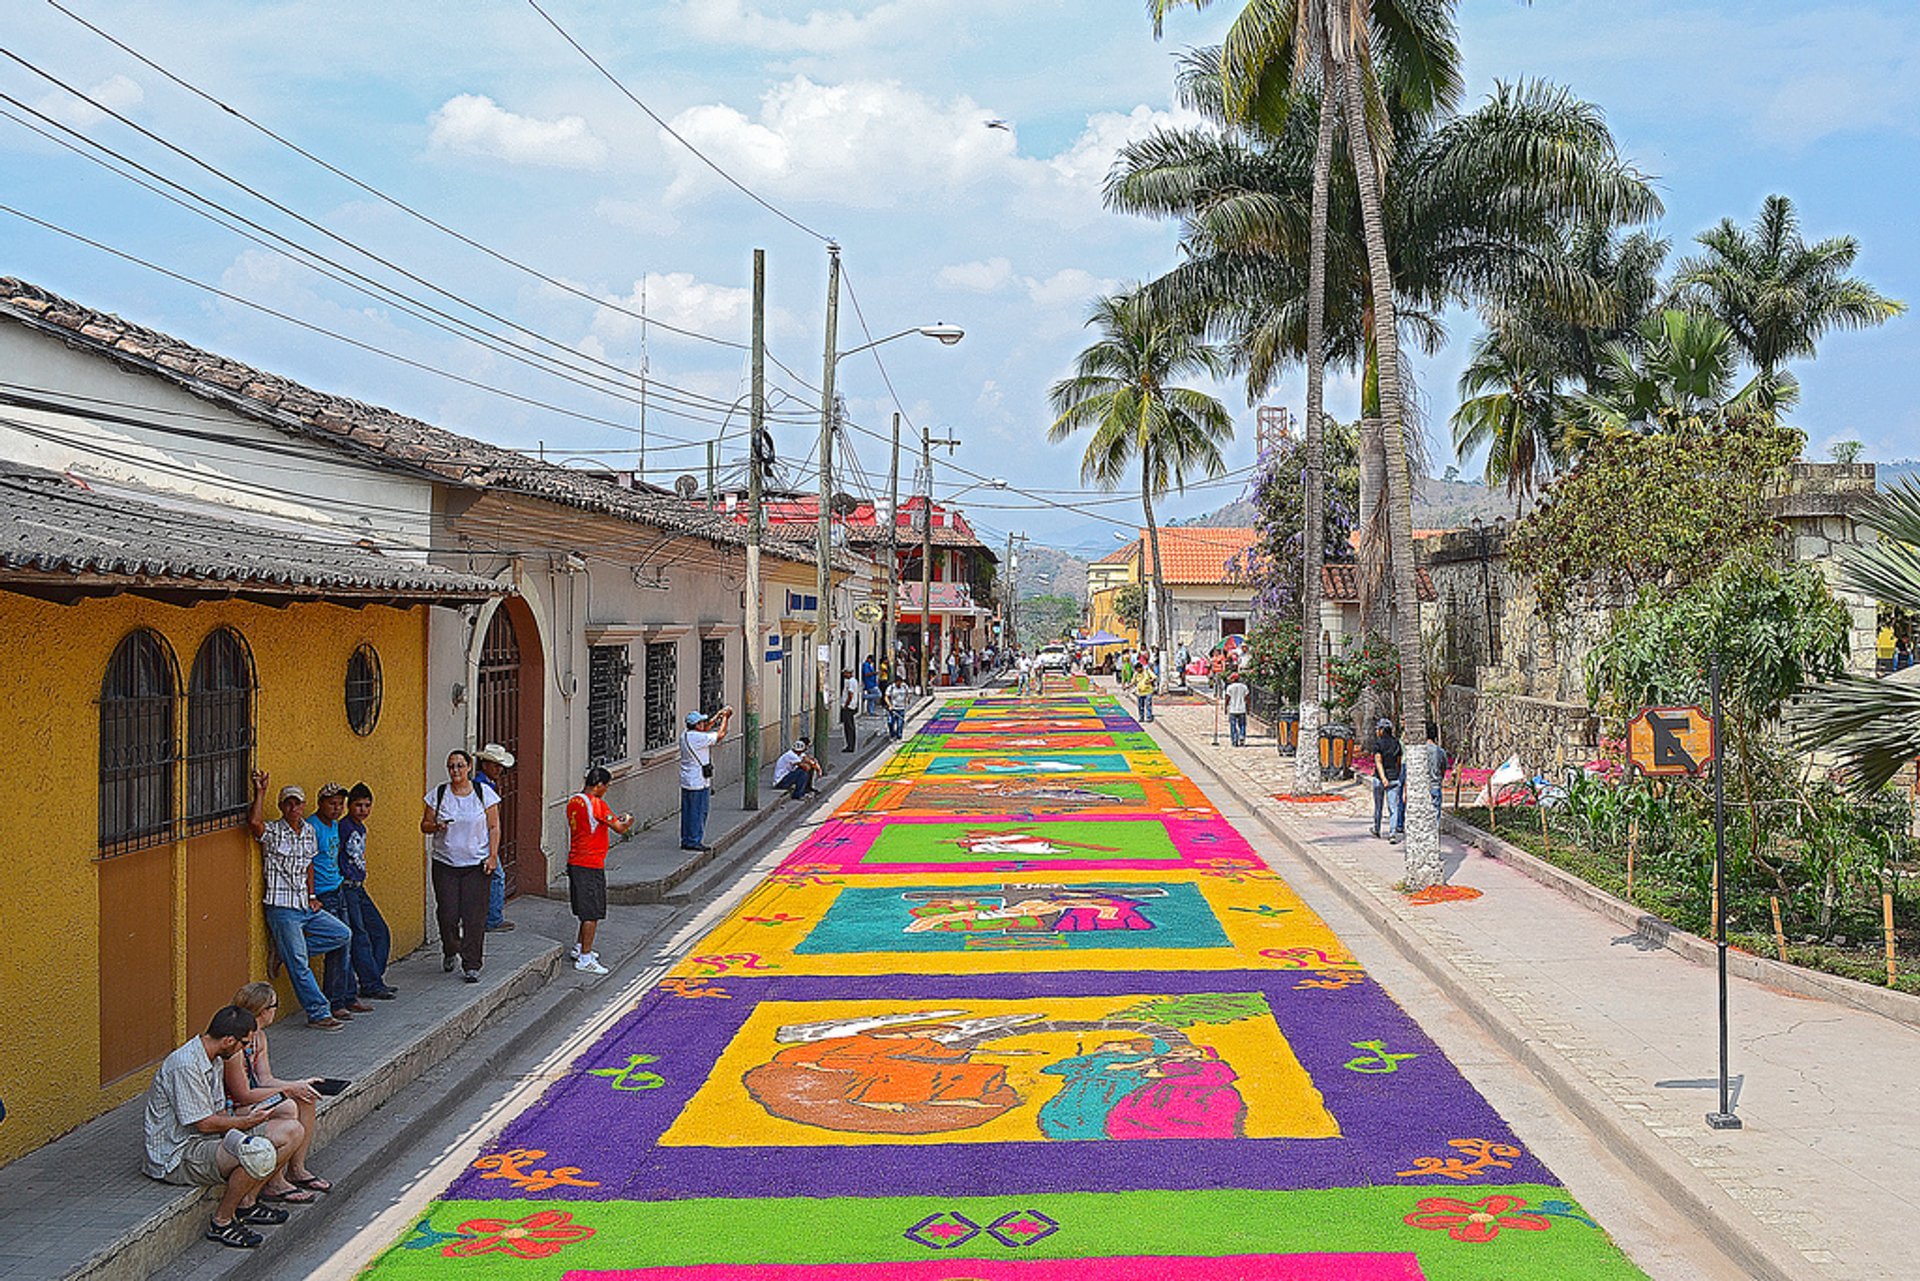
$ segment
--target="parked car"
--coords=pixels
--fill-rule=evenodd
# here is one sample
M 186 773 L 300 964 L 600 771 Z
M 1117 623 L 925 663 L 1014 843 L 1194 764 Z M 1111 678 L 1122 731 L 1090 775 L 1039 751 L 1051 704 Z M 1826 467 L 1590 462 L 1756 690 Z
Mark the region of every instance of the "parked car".
M 1035 656 L 1034 663 L 1037 669 L 1044 670 L 1067 671 L 1071 666 L 1071 658 L 1066 646 L 1058 644 L 1051 644 L 1040 649 Z

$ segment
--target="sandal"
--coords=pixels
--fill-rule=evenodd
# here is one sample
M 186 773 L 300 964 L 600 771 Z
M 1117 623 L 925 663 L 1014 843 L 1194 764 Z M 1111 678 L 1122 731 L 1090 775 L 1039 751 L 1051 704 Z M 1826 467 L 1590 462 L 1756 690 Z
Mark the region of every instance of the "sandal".
M 277 1226 L 287 1223 L 291 1216 L 287 1210 L 272 1206 L 257 1204 L 239 1208 L 234 1217 L 235 1222 L 250 1225 L 260 1225 Z
M 314 1191 L 296 1186 L 284 1192 L 263 1192 L 259 1194 L 259 1201 L 274 1204 L 303 1205 L 315 1203 L 318 1198 Z
M 333 1185 L 327 1180 L 318 1176 L 309 1175 L 301 1178 L 289 1177 L 289 1181 L 295 1188 L 321 1194 L 330 1193 L 333 1189 Z
M 223 1225 L 216 1222 L 211 1222 L 204 1234 L 205 1239 L 233 1248 L 251 1249 L 259 1246 L 265 1241 L 263 1236 L 243 1226 L 236 1220 Z

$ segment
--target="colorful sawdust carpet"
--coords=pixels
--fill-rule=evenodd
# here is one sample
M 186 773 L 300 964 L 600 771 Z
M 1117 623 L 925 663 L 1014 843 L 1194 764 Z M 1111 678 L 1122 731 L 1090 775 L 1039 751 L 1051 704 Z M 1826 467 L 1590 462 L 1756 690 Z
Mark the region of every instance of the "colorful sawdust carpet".
M 1080 692 L 951 701 L 523 1112 L 510 1121 L 370 1270 L 374 1277 L 509 1275 L 572 1281 L 941 1281 L 1470 1281 L 1642 1277 L 1394 999 L 1366 975 L 1328 928 L 1109 696 Z

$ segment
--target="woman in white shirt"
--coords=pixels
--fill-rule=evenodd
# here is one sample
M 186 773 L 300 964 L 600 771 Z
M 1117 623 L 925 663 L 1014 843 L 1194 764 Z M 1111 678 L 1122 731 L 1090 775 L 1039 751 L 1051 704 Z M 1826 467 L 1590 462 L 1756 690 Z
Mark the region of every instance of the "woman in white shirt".
M 457 748 L 447 758 L 448 780 L 426 794 L 421 830 L 431 836 L 431 872 L 443 957 L 443 971 L 451 972 L 459 962 L 465 982 L 478 983 L 482 962 L 490 879 L 499 862 L 499 795 L 484 779 L 475 776 L 472 755 Z

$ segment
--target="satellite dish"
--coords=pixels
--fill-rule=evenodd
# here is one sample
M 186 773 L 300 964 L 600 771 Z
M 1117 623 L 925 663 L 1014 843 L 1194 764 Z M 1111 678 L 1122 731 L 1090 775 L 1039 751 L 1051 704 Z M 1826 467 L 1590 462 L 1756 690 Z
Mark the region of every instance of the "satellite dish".
M 674 481 L 674 491 L 680 498 L 690 500 L 698 495 L 700 488 L 700 480 L 692 474 L 683 474 Z

